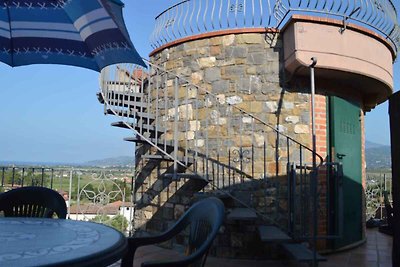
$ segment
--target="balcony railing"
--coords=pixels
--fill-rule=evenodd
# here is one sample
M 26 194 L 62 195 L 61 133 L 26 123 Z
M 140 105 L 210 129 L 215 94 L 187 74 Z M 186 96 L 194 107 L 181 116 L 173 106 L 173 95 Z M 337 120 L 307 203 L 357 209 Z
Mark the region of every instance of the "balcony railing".
M 76 220 L 94 221 L 114 226 L 119 230 L 127 234 L 131 235 L 133 230 L 133 223 L 132 181 L 133 170 L 126 168 L 112 168 L 108 169 L 100 168 L 84 168 L 80 169 L 68 168 L 31 167 L 9 166 L 0 166 L 0 193 L 19 187 L 30 186 L 37 186 L 50 188 L 60 193 L 66 201 L 68 209 L 68 218 Z
M 392 177 L 391 173 L 376 173 L 372 172 L 367 174 L 367 178 L 366 199 L 366 213 L 367 219 L 373 218 L 383 220 L 381 219 L 385 219 L 386 215 L 384 201 L 384 192 L 386 191 L 391 202 L 393 198 L 392 191 Z
M 344 24 L 351 22 L 368 28 L 378 33 L 390 42 L 396 52 L 400 46 L 400 28 L 398 23 L 397 12 L 392 0 L 296 0 L 185 0 L 167 9 L 156 17 L 155 27 L 150 40 L 153 48 L 157 48 L 170 42 L 189 36 L 216 31 L 243 28 L 282 28 L 292 14 L 307 14 L 342 19 Z

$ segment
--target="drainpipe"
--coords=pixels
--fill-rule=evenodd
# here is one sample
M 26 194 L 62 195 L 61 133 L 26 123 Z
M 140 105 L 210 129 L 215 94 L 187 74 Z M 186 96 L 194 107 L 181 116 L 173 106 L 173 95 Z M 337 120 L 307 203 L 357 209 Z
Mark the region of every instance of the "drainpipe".
M 309 67 L 310 67 L 311 84 L 311 98 L 312 106 L 311 110 L 312 124 L 312 151 L 313 149 L 312 158 L 312 163 L 313 167 L 312 176 L 312 183 L 313 193 L 312 191 L 313 199 L 313 255 L 313 259 L 312 266 L 314 267 L 318 266 L 317 257 L 317 233 L 318 229 L 317 204 L 317 176 L 316 153 L 316 136 L 315 131 L 316 133 L 315 124 L 315 81 L 314 68 L 317 63 L 317 57 L 311 57 L 312 63 Z
M 317 58 L 312 56 L 311 61 L 312 59 L 312 64 L 310 65 L 311 79 L 311 96 L 312 108 L 311 112 L 312 122 L 312 140 L 313 156 L 312 161 L 314 170 L 316 167 L 316 136 L 315 131 L 316 133 L 315 122 L 315 82 L 314 67 L 315 67 L 317 63 Z

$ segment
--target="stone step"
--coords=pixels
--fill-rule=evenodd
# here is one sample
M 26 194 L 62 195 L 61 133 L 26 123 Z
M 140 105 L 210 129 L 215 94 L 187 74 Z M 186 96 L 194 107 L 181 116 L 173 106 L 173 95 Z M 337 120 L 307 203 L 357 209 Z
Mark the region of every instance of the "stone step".
M 232 221 L 253 221 L 257 219 L 258 217 L 254 210 L 247 208 L 234 208 L 227 216 L 227 220 Z
M 109 100 L 109 104 L 112 106 L 122 107 L 127 108 L 131 108 L 129 109 L 134 110 L 142 112 L 147 112 L 145 111 L 149 108 L 148 107 L 147 103 L 132 101 L 117 101 Z
M 204 181 L 208 183 L 209 181 L 203 177 L 197 174 L 183 173 L 177 173 L 176 176 L 172 173 L 167 173 L 162 175 L 162 177 L 166 178 L 170 178 L 176 180 L 184 179 L 199 180 Z
M 165 161 L 174 161 L 171 158 L 164 155 L 142 155 L 141 158 L 152 160 Z
M 113 99 L 122 101 L 124 98 L 124 101 L 143 102 L 142 100 L 144 95 L 142 94 L 144 93 L 136 93 L 132 92 L 130 93 L 125 93 L 121 94 L 119 93 L 115 93 L 113 96 L 111 93 L 110 97 L 113 97 Z M 98 101 L 102 104 L 104 104 L 104 100 L 103 96 L 100 92 L 96 93 L 96 94 Z
M 258 229 L 261 241 L 265 242 L 266 243 L 280 243 L 291 242 L 292 238 L 287 235 L 287 234 L 277 227 L 276 226 L 268 225 L 262 225 L 258 227 Z
M 311 164 L 307 164 L 299 165 L 301 164 L 296 164 L 296 169 L 308 170 L 312 171 L 310 170 L 313 170 L 313 166 Z
M 147 139 L 154 144 L 158 145 L 161 149 L 164 149 L 164 146 L 166 146 L 166 148 L 172 148 L 172 150 L 174 146 L 174 142 L 172 141 L 164 141 L 166 140 L 151 138 L 151 137 Z M 137 137 L 128 137 L 124 138 L 124 141 L 138 143 L 148 143 L 146 140 L 139 136 L 135 136 Z
M 162 161 L 175 161 L 169 157 L 165 155 L 161 155 L 157 154 L 158 155 L 142 155 L 141 157 L 145 159 L 155 160 Z M 186 162 L 186 158 L 182 157 L 178 157 L 178 161 L 185 163 Z M 193 164 L 194 162 L 193 158 L 188 158 L 187 160 L 188 164 Z
M 232 197 L 225 192 L 217 191 L 215 192 L 210 193 L 202 192 L 198 192 L 194 193 L 193 197 L 198 200 L 204 199 L 210 197 L 214 197 L 218 198 L 222 200 L 227 199 Z
M 108 102 L 109 106 L 117 107 L 125 109 L 129 109 L 128 108 L 132 111 L 139 112 L 146 112 L 148 108 L 147 103 L 138 102 L 124 101 L 126 102 L 119 101 L 115 101 L 111 100 Z
M 157 127 L 157 130 L 155 126 L 147 124 L 141 124 L 143 125 L 128 123 L 121 121 L 120 121 L 118 122 L 111 123 L 111 126 L 116 127 L 127 129 L 131 129 L 130 127 L 134 128 L 137 132 L 143 133 L 147 132 L 149 133 L 151 137 L 155 137 L 156 130 L 158 132 L 158 136 L 159 136 L 165 133 L 165 129 L 161 127 Z
M 236 189 L 237 190 L 233 190 L 233 194 L 235 198 L 234 200 L 235 204 L 235 206 L 240 207 L 245 207 L 242 203 L 247 204 L 245 205 L 251 206 L 253 196 L 251 195 L 253 194 L 248 191 L 244 191 Z
M 301 244 L 294 244 L 284 243 L 286 244 L 282 244 L 282 246 L 293 259 L 299 262 L 309 262 L 313 261 L 313 253 L 312 251 Z M 326 261 L 327 259 L 319 254 L 317 252 L 316 259 L 318 261 Z
M 128 114 L 126 110 L 114 109 L 117 115 L 120 116 L 126 117 L 135 118 L 138 120 L 142 120 L 145 124 L 149 120 L 151 124 L 155 119 L 155 117 L 153 114 L 145 112 L 141 112 L 135 111 L 137 112 L 131 112 Z M 115 115 L 113 111 L 111 109 L 107 109 L 105 113 L 106 114 Z

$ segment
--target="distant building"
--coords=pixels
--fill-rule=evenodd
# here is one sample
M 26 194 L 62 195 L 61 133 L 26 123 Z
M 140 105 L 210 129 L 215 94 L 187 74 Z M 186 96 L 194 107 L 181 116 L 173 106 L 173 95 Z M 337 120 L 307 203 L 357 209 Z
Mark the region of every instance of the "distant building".
M 71 205 L 70 210 L 69 218 L 73 220 L 79 220 L 88 221 L 93 220 L 96 216 L 100 216 L 105 215 L 111 218 L 117 215 L 123 215 L 128 222 L 132 221 L 133 212 L 132 211 L 133 207 L 132 203 L 128 202 L 116 201 L 105 205 L 89 203 L 84 203 L 77 205 Z M 129 223 L 129 227 L 126 231 L 131 231 L 130 227 L 131 227 Z

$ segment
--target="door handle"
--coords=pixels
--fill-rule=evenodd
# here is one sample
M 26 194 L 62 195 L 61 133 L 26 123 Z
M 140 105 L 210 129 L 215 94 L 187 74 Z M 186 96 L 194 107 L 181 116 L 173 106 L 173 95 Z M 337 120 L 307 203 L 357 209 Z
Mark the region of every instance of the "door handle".
M 338 159 L 343 159 L 346 155 L 347 154 L 343 154 L 337 153 L 336 155 Z

